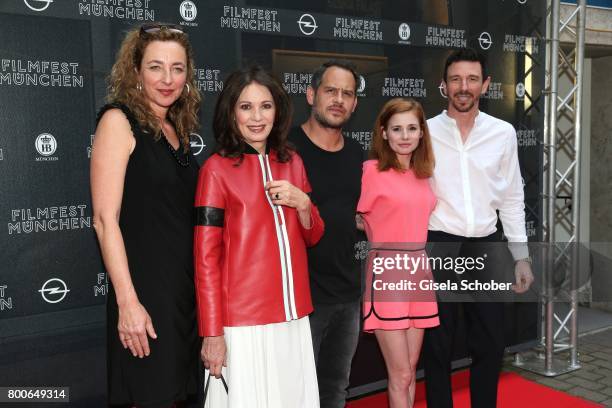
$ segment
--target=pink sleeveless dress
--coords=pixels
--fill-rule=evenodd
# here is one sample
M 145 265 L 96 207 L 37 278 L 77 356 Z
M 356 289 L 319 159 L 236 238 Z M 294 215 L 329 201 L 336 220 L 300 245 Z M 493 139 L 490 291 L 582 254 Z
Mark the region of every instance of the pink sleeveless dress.
M 439 325 L 438 311 L 435 299 L 435 292 L 426 288 L 426 283 L 434 280 L 427 262 L 425 247 L 429 217 L 436 204 L 436 199 L 430 187 L 428 179 L 418 179 L 412 170 L 404 171 L 393 170 L 379 171 L 375 159 L 364 162 L 362 179 L 361 194 L 357 210 L 363 217 L 370 246 L 365 270 L 364 319 L 364 331 L 372 331 L 377 329 L 390 330 L 433 327 Z M 400 264 L 389 265 L 374 258 L 401 259 Z

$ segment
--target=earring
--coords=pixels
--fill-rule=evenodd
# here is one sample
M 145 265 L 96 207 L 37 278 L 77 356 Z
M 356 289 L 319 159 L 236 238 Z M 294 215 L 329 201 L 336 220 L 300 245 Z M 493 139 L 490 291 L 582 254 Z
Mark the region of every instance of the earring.
M 142 91 L 142 85 L 139 81 L 136 86 L 136 88 L 138 91 Z
M 190 92 L 190 87 L 188 83 L 185 84 L 186 89 L 186 93 L 189 94 Z

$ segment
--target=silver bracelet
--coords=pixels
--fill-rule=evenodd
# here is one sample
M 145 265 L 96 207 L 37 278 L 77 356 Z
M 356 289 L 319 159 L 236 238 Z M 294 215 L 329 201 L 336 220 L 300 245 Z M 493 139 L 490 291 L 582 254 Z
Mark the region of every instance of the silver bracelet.
M 520 261 L 524 261 L 530 263 L 528 264 L 532 265 L 533 261 L 531 256 L 528 256 L 528 257 L 520 259 L 515 260 L 515 264 Z

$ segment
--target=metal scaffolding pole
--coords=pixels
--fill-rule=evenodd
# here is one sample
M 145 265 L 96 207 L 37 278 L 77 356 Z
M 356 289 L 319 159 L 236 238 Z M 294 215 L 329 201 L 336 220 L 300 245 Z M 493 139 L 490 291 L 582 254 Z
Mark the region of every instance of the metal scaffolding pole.
M 548 169 L 547 216 L 547 241 L 554 245 L 556 233 L 555 222 L 556 187 L 556 145 L 558 82 L 559 44 L 560 0 L 552 0 L 550 23 L 552 36 L 551 40 L 551 57 L 550 76 L 551 87 L 547 96 L 550 100 L 549 123 Z M 549 375 L 553 373 L 552 364 L 552 357 L 554 346 L 553 339 L 554 292 L 552 288 L 552 278 L 551 273 L 553 265 L 548 264 L 544 275 L 546 279 L 545 310 L 545 339 L 545 357 L 544 374 Z M 549 251 L 547 259 L 551 262 L 554 257 Z
M 582 133 L 583 79 L 585 44 L 586 12 L 586 0 L 579 0 L 578 5 L 580 9 L 577 20 L 576 29 L 575 83 L 576 89 L 574 100 L 575 119 L 574 122 L 574 148 L 575 162 L 573 194 L 572 206 L 573 212 L 572 217 L 574 221 L 574 252 L 572 272 L 571 297 L 571 311 L 573 311 L 570 324 L 570 368 L 575 369 L 581 368 L 578 359 L 578 332 L 577 317 L 578 313 L 577 278 L 577 274 L 579 266 L 580 234 L 580 227 L 581 161 Z
M 580 160 L 582 136 L 582 81 L 584 61 L 586 10 L 586 0 L 578 0 L 575 9 L 562 21 L 560 10 L 560 0 L 551 0 L 549 4 L 547 26 L 545 95 L 544 112 L 544 188 L 542 196 L 546 200 L 544 226 L 545 240 L 548 244 L 546 260 L 543 264 L 542 278 L 544 291 L 541 352 L 532 357 L 515 359 L 515 365 L 530 371 L 547 376 L 554 376 L 569 372 L 580 368 L 577 350 L 578 329 L 577 324 L 578 300 L 578 281 L 580 232 Z M 554 284 L 553 276 L 560 273 L 567 273 L 568 290 L 566 294 Z M 570 35 L 575 41 L 571 50 L 567 52 L 559 45 L 563 33 Z M 567 302 L 570 310 L 561 318 L 555 311 L 555 302 Z M 560 95 L 560 79 L 569 80 L 571 90 L 564 95 Z M 557 341 L 561 334 L 567 334 L 567 342 Z M 560 352 L 569 351 L 569 355 L 560 358 Z M 555 331 L 555 320 L 559 324 Z M 575 29 L 570 25 L 573 20 Z

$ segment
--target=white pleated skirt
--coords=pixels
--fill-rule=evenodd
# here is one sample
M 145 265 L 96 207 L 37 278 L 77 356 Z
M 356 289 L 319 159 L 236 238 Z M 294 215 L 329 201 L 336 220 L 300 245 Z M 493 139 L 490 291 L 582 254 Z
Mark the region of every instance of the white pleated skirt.
M 221 380 L 211 377 L 208 394 L 204 407 L 209 408 L 319 408 L 319 397 L 310 326 L 308 316 L 293 321 L 264 325 L 224 328 L 225 338 L 228 352 L 227 357 L 227 367 L 222 370 L 229 389 L 227 394 Z M 205 378 L 209 375 L 206 371 Z

